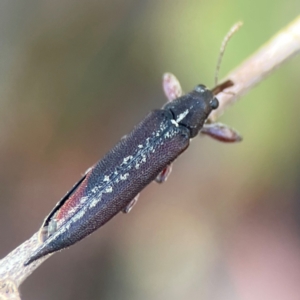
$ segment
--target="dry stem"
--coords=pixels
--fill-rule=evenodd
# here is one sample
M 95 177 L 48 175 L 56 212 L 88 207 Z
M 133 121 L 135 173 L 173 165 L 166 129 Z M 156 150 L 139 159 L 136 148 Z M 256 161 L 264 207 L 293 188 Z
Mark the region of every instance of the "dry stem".
M 211 113 L 210 118 L 211 121 L 215 121 L 219 116 L 223 114 L 226 108 L 236 102 L 240 97 L 248 92 L 248 91 L 265 78 L 273 71 L 283 64 L 283 63 L 297 54 L 300 50 L 300 17 L 299 17 L 277 34 L 269 41 L 264 45 L 255 53 L 227 76 L 224 80 L 231 80 L 234 84 L 233 86 L 218 94 L 218 99 L 220 103 L 219 108 Z

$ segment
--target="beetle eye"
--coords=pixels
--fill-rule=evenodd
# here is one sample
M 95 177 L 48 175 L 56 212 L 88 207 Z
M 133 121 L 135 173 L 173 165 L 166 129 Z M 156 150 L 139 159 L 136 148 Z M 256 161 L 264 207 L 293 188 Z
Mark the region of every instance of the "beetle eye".
M 197 92 L 202 93 L 204 93 L 206 91 L 206 87 L 204 85 L 200 84 L 196 86 L 194 90 Z
M 217 98 L 213 98 L 210 102 L 210 105 L 213 110 L 218 108 L 219 104 L 219 102 Z

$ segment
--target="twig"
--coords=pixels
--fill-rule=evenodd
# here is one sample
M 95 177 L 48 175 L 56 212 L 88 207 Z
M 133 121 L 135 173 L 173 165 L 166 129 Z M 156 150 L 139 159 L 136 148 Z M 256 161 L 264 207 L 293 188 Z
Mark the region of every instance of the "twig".
M 0 299 L 20 299 L 19 295 L 18 288 L 25 279 L 43 262 L 51 255 L 46 256 L 41 259 L 34 262 L 28 266 L 23 265 L 33 251 L 35 251 L 39 244 L 38 233 L 35 233 L 33 236 L 11 252 L 4 258 L 0 262 Z
M 210 120 L 214 121 L 223 113 L 225 109 L 261 81 L 284 62 L 292 57 L 300 51 L 300 16 L 297 19 L 280 32 L 267 43 L 257 52 L 243 63 L 226 77 L 225 80 L 229 79 L 235 84 L 217 95 L 221 106 L 210 115 Z M 0 299 L 20 299 L 18 288 L 25 279 L 44 261 L 51 255 L 42 258 L 25 267 L 23 264 L 31 254 L 35 251 L 39 244 L 37 232 L 31 238 L 26 241 L 0 261 Z
M 300 17 L 299 17 L 277 34 L 254 54 L 228 75 L 224 80 L 231 80 L 234 84 L 233 86 L 218 94 L 218 99 L 220 104 L 218 109 L 212 112 L 209 118 L 211 121 L 215 121 L 218 117 L 224 113 L 225 109 L 237 101 L 242 96 L 248 92 L 252 88 L 261 81 L 266 78 L 269 74 L 295 55 L 300 51 Z

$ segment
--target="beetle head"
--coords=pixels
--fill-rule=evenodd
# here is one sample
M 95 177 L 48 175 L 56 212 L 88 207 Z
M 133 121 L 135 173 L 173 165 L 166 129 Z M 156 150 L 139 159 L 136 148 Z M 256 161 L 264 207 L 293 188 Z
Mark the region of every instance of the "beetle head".
M 190 131 L 191 138 L 195 137 L 199 132 L 203 126 L 204 122 L 208 117 L 212 110 L 216 109 L 218 107 L 219 103 L 217 99 L 210 90 L 205 87 L 205 86 L 201 84 L 196 86 L 194 90 L 188 94 L 183 96 L 176 99 L 164 106 L 164 109 L 169 109 L 172 113 L 176 122 L 180 125 L 187 127 Z

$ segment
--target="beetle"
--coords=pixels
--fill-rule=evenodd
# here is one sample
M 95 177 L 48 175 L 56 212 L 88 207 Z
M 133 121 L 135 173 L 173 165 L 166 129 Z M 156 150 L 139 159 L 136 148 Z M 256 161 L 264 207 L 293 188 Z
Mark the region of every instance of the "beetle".
M 43 222 L 39 235 L 41 244 L 24 264 L 25 266 L 44 256 L 71 246 L 93 232 L 106 223 L 118 213 L 122 211 L 128 213 L 136 203 L 138 195 L 153 179 L 160 183 L 165 181 L 171 170 L 171 164 L 177 157 L 189 147 L 190 140 L 198 135 L 202 128 L 207 128 L 203 132 L 220 140 L 219 135 L 223 136 L 218 126 L 211 131 L 205 123 L 211 111 L 217 108 L 219 103 L 214 94 L 233 84 L 226 84 L 213 91 L 201 84 L 189 93 L 183 96 L 178 80 L 171 74 L 166 74 L 163 81 L 165 93 L 170 101 L 161 108 L 151 111 L 128 135 L 124 137 L 96 164 L 87 170 L 83 176 L 73 187 L 57 204 Z
M 189 147 L 190 140 L 197 136 L 200 132 L 222 142 L 241 142 L 241 136 L 233 129 L 221 123 L 211 123 L 208 117 L 212 111 L 218 108 L 219 103 L 216 95 L 235 84 L 230 79 L 218 85 L 218 73 L 226 45 L 231 37 L 240 27 L 243 23 L 239 22 L 233 26 L 225 37 L 222 44 L 217 65 L 215 77 L 215 88 L 209 90 L 205 85 L 199 84 L 189 93 L 184 96 L 179 82 L 173 74 L 166 73 L 163 78 L 163 89 L 169 101 L 160 109 L 153 110 L 127 135 L 97 163 L 86 171 L 83 176 L 73 187 L 56 205 L 44 221 L 39 232 L 39 237 L 41 244 L 24 263 L 25 266 L 47 255 L 66 248 L 81 240 L 106 223 L 119 212 L 128 213 L 136 203 L 140 192 L 153 180 L 159 183 L 165 182 L 171 171 L 173 161 Z

